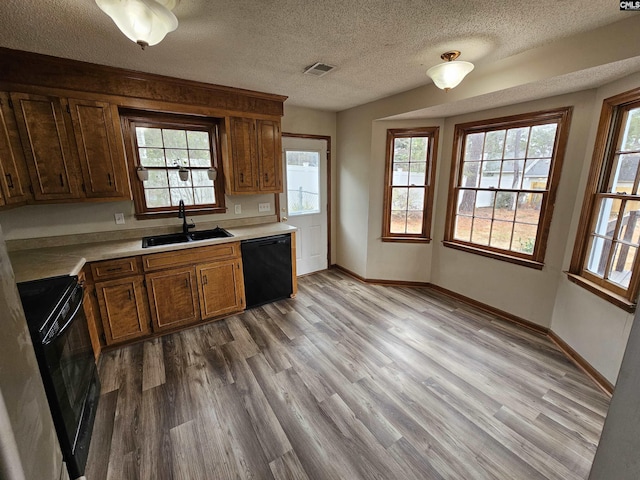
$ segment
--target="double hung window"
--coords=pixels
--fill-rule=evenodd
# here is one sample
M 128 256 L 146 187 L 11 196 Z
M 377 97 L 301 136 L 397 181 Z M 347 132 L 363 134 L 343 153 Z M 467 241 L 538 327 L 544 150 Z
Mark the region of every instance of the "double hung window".
M 557 186 L 559 179 L 571 112 L 571 107 L 554 110 L 456 125 L 454 136 L 454 155 L 444 245 L 536 268 L 542 268 Z
M 639 251 L 640 243 L 640 90 L 635 90 L 604 100 L 588 183 L 570 271 L 570 279 L 628 310 L 634 309 L 640 281 Z
M 425 242 L 430 240 L 430 231 L 432 212 L 438 132 L 437 126 L 412 129 L 391 129 L 387 131 L 386 162 L 383 228 L 382 241 Z
M 138 216 L 176 213 L 180 200 L 184 202 L 187 210 L 193 213 L 198 212 L 211 213 L 224 211 L 224 199 L 222 183 L 222 174 L 218 162 L 217 123 L 204 119 L 176 116 L 122 116 L 128 140 L 127 153 L 134 161 L 130 162 L 136 212 Z M 140 169 L 146 171 L 147 180 L 140 181 L 137 174 Z

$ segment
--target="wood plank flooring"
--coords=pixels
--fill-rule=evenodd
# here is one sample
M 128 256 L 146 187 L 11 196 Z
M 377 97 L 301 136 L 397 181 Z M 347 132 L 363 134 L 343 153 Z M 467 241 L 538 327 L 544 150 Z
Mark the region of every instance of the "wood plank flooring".
M 259 307 L 221 321 L 105 353 L 100 366 L 102 389 L 86 475 L 88 480 L 331 479 L 435 479 L 587 479 L 608 406 L 608 398 L 548 340 L 426 289 L 368 285 L 333 269 L 299 279 L 298 297 Z

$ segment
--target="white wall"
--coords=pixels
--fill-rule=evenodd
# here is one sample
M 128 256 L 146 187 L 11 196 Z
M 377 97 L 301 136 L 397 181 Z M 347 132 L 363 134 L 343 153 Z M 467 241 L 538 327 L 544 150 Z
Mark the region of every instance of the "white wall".
M 632 323 L 633 315 L 628 313 L 569 281 L 565 275 L 561 275 L 559 279 L 556 299 L 552 315 L 551 328 L 568 344 L 579 353 L 597 370 L 611 382 L 615 384 Z M 594 100 L 594 108 L 588 134 L 584 137 L 586 152 L 582 162 L 584 166 L 580 176 L 580 183 L 574 202 L 569 235 L 565 247 L 562 270 L 568 270 L 570 263 L 577 229 L 596 136 L 600 110 L 604 99 L 640 86 L 640 73 L 629 76 L 597 89 Z
M 640 410 L 638 400 L 640 396 L 640 370 L 638 366 L 640 362 L 640 321 L 636 321 L 629 335 L 629 341 L 620 370 L 620 374 L 607 416 L 591 470 L 589 480 L 637 480 L 640 476 L 640 457 L 637 453 L 640 449 Z
M 432 243 L 407 243 L 381 242 L 382 231 L 383 209 L 384 183 L 386 160 L 386 142 L 387 130 L 391 128 L 434 127 L 440 127 L 440 136 L 445 122 L 440 119 L 427 119 L 425 120 L 386 121 L 374 121 L 372 125 L 371 144 L 371 163 L 369 169 L 369 206 L 366 277 L 374 279 L 402 280 L 406 281 L 427 282 L 431 281 L 431 266 L 433 246 L 440 238 L 434 235 Z M 438 149 L 435 153 L 436 160 L 435 165 L 437 174 L 442 168 L 444 163 L 442 156 L 442 143 L 440 138 Z M 439 189 L 439 182 L 435 182 L 436 196 Z M 432 217 L 431 235 L 434 234 L 433 221 Z

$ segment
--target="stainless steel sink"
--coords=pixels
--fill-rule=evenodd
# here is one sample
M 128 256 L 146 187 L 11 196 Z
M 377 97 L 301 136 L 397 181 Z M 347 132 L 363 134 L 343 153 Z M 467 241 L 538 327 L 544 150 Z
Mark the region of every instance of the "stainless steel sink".
M 213 229 L 186 233 L 180 233 L 168 234 L 144 237 L 142 240 L 142 248 L 146 248 L 156 246 L 185 243 L 190 242 L 218 238 L 225 238 L 234 236 L 224 229 L 219 227 Z

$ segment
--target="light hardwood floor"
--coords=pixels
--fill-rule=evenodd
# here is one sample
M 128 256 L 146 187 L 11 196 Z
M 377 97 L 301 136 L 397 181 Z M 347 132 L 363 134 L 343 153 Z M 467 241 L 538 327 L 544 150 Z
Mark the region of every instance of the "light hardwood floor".
M 239 479 L 385 479 L 559 479 L 566 480 L 587 478 L 610 400 L 548 340 L 426 289 L 368 285 L 334 270 L 301 278 L 297 298 L 260 307 L 215 323 L 104 353 L 100 367 L 102 392 L 90 451 L 87 480 Z

